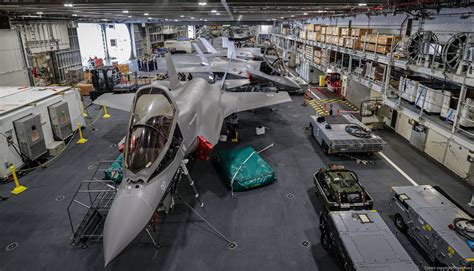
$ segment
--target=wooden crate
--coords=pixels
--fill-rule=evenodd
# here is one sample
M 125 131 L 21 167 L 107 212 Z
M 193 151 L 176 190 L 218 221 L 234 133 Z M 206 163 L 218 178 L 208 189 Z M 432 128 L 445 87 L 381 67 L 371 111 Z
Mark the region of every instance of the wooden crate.
M 344 36 L 350 36 L 351 34 L 351 28 L 346 27 L 342 27 L 344 28 L 341 28 L 341 35 Z
M 338 40 L 337 45 L 341 47 L 345 46 L 344 45 L 344 39 L 346 38 L 342 37 L 339 37 Z
M 316 33 L 314 32 L 309 32 L 308 30 L 307 35 L 307 40 L 316 41 Z
M 322 31 L 322 27 L 324 26 L 320 25 L 314 25 L 314 31 L 317 32 L 321 32 Z
M 326 35 L 327 33 L 327 26 L 321 26 L 321 33 L 322 35 Z
M 315 28 L 315 25 L 313 24 L 306 24 L 304 27 L 305 30 L 313 32 Z
M 315 56 L 313 60 L 314 63 L 320 65 L 321 63 L 321 59 L 322 58 L 318 57 Z
M 302 39 L 306 39 L 307 37 L 307 31 L 305 30 L 303 30 L 299 32 L 299 38 Z
M 370 34 L 372 33 L 372 29 L 364 28 L 352 28 L 351 31 L 351 36 L 360 37 L 361 37 L 365 36 L 366 32 L 368 34 Z
M 382 54 L 386 54 L 390 52 L 391 46 L 383 45 L 377 45 L 368 43 L 367 45 L 366 43 L 366 50 L 369 51 L 376 52 Z
M 349 48 L 355 50 L 361 49 L 360 48 L 360 40 L 355 38 L 347 38 L 345 39 L 344 40 L 344 47 Z
M 382 45 L 391 45 L 392 43 L 394 44 L 400 40 L 400 37 L 398 36 L 380 35 L 379 33 L 378 37 L 376 34 L 369 34 L 367 38 L 367 42 Z
M 317 33 L 316 38 L 317 41 L 320 42 L 324 43 L 325 41 L 325 35 L 320 33 Z
M 322 51 L 319 49 L 315 49 L 314 52 L 314 56 L 320 58 L 322 57 Z

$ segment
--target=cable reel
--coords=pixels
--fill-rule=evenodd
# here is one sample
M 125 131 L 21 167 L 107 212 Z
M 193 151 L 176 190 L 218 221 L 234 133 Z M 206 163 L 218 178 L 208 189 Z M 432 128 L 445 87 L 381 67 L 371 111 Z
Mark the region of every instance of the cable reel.
M 425 46 L 431 46 L 431 44 L 438 44 L 438 37 L 433 32 L 429 31 L 420 31 L 415 33 L 411 36 L 407 42 L 406 46 L 406 50 L 408 54 L 408 58 L 410 63 L 416 62 L 420 58 L 424 57 L 426 54 Z
M 451 72 L 457 70 L 464 57 L 466 49 L 466 44 L 469 40 L 469 33 L 459 33 L 452 36 L 448 41 L 444 47 L 442 51 L 442 60 L 445 65 L 446 69 Z

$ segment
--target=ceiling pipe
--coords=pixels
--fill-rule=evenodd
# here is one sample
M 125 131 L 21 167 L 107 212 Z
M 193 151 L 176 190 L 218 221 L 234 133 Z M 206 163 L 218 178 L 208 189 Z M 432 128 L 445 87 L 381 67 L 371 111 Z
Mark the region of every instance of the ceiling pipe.
M 231 10 L 228 5 L 226 0 L 221 0 L 221 3 L 227 12 L 230 17 L 230 18 L 233 22 L 234 18 L 234 17 Z

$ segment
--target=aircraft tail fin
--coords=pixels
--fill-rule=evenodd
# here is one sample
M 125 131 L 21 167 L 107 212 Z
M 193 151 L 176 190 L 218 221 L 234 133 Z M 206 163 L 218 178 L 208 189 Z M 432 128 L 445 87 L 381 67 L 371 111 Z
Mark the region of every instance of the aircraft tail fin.
M 232 59 L 232 58 L 236 57 L 236 53 L 235 44 L 233 41 L 228 41 L 228 45 L 227 56 L 228 59 Z
M 228 45 L 229 41 L 228 37 L 222 37 L 222 47 L 224 48 L 228 48 Z
M 201 43 L 202 42 L 208 53 L 216 53 L 218 52 L 207 39 L 203 38 L 200 38 Z
M 170 53 L 167 53 L 166 56 L 167 67 L 169 80 L 170 82 L 170 86 L 171 90 L 173 90 L 177 88 L 179 84 L 178 76 L 177 75 L 176 68 L 173 61 L 172 57 Z
M 201 59 L 203 65 L 209 65 L 210 63 L 208 59 L 207 59 L 202 51 L 199 46 L 195 43 L 193 43 L 193 45 L 196 51 Z

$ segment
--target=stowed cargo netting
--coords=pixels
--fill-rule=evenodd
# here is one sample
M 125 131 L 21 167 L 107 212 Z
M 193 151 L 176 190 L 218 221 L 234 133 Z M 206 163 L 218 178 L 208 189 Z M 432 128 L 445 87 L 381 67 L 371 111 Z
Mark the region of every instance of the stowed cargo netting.
M 276 180 L 274 171 L 261 157 L 253 148 L 249 146 L 237 148 L 230 150 L 223 150 L 218 153 L 218 164 L 230 186 L 232 179 L 234 179 L 232 187 L 234 191 L 243 191 L 271 184 Z

